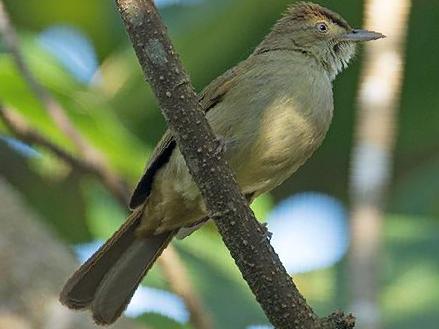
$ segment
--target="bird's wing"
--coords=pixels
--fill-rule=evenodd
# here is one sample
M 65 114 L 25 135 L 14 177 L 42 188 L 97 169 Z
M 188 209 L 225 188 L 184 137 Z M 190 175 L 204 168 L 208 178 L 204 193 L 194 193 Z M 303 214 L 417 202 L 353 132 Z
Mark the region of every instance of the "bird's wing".
M 176 146 L 176 142 L 169 129 L 168 129 L 156 147 L 143 175 L 137 185 L 131 197 L 129 205 L 131 209 L 135 209 L 144 203 L 150 194 L 154 177 L 158 170 L 169 161 L 171 155 Z M 206 113 L 222 100 L 223 96 L 237 83 L 237 72 L 241 69 L 239 64 L 238 66 L 231 69 L 210 83 L 199 96 L 199 101 L 203 110 Z

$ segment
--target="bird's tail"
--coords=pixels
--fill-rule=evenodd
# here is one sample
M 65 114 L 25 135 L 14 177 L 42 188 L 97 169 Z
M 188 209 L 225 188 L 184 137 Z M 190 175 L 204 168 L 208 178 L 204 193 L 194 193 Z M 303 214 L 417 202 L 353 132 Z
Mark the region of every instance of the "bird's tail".
M 169 232 L 145 238 L 136 237 L 136 229 L 140 224 L 142 212 L 134 212 L 114 235 L 92 256 L 72 275 L 65 285 L 60 295 L 61 303 L 72 309 L 78 309 L 91 308 L 94 320 L 99 324 L 109 324 L 115 321 L 126 308 L 139 284 L 152 265 L 169 243 L 175 233 Z

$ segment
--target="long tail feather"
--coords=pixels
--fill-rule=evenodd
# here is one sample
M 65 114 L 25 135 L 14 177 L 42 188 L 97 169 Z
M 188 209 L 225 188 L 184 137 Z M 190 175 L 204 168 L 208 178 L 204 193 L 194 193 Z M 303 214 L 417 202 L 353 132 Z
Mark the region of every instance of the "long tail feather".
M 91 307 L 96 322 L 103 324 L 113 323 L 126 307 L 140 282 L 148 270 L 168 244 L 174 235 L 174 232 L 169 232 L 159 235 L 146 238 L 136 238 L 136 228 L 140 225 L 141 212 L 134 212 L 114 235 L 92 256 L 75 272 L 65 285 L 60 295 L 61 303 L 72 309 L 81 309 Z
M 128 249 L 111 269 L 104 278 L 97 291 L 91 306 L 94 320 L 99 324 L 111 324 L 117 319 L 126 308 L 132 297 L 137 287 L 147 272 L 155 261 L 166 247 L 174 235 L 173 231 L 145 239 L 135 240 Z

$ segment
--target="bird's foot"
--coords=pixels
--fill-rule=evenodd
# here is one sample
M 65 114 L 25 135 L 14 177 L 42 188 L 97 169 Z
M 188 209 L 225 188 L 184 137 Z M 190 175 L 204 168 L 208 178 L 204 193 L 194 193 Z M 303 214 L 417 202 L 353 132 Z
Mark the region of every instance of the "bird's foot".
M 227 142 L 225 138 L 226 137 L 220 136 L 216 136 L 216 140 L 218 144 L 216 149 L 215 150 L 215 154 L 220 155 L 218 154 L 223 154 L 226 152 L 227 148 Z
M 267 239 L 268 241 L 272 241 L 271 240 L 273 233 L 268 230 L 268 224 L 266 223 L 259 223 L 260 228 L 262 232 L 264 235 L 264 239 Z

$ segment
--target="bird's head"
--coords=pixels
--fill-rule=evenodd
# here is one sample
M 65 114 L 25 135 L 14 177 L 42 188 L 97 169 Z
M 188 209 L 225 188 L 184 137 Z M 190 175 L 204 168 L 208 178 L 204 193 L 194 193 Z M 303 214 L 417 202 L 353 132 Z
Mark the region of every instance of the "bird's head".
M 306 2 L 299 2 L 289 7 L 284 15 L 275 25 L 272 31 L 267 37 L 258 49 L 290 49 L 299 51 L 314 58 L 321 63 L 330 76 L 331 80 L 348 65 L 355 53 L 357 43 L 367 41 L 379 39 L 385 37 L 380 33 L 358 29 L 353 29 L 341 16 L 334 12 L 317 4 Z

